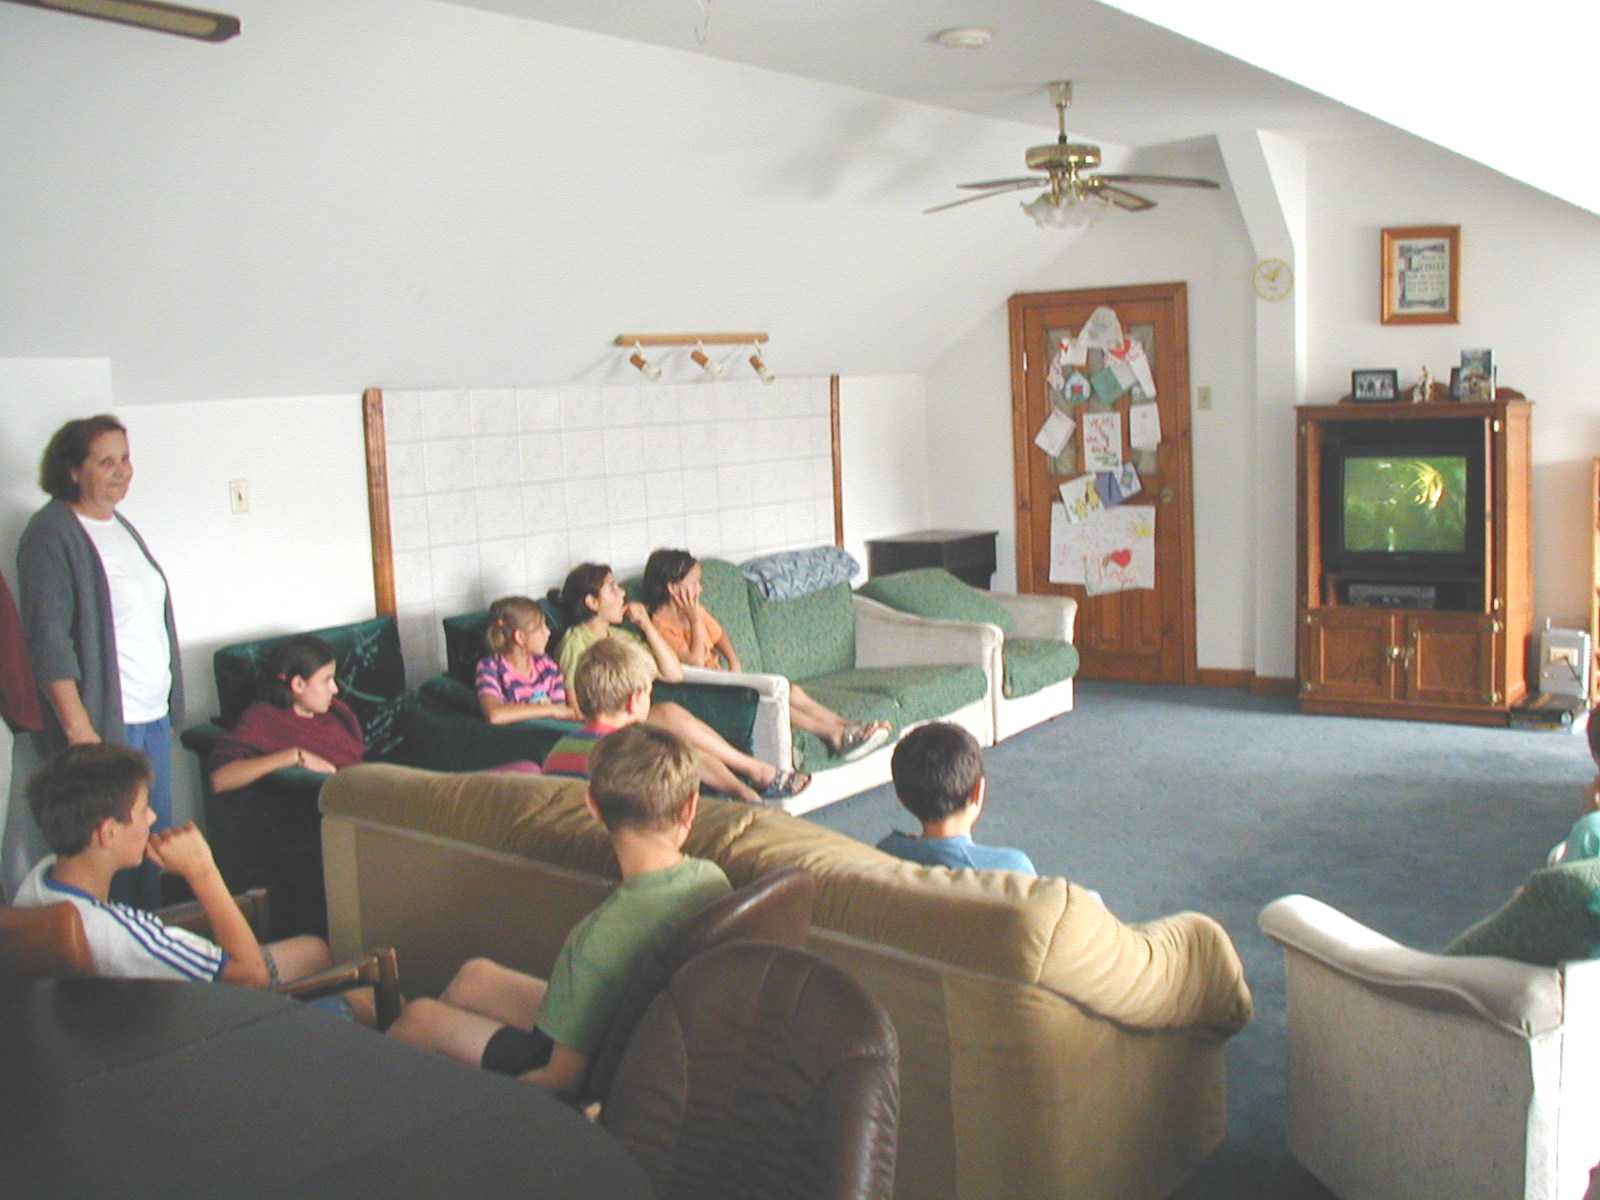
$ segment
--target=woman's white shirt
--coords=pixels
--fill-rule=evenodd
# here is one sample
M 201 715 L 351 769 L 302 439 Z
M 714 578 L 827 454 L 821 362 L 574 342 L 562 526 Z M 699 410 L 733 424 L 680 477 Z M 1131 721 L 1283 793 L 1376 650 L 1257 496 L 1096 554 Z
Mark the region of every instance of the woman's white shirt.
M 126 528 L 114 517 L 102 520 L 75 513 L 96 547 L 109 585 L 117 648 L 124 723 L 138 724 L 156 720 L 167 714 L 172 683 L 170 649 L 165 620 L 166 582 Z

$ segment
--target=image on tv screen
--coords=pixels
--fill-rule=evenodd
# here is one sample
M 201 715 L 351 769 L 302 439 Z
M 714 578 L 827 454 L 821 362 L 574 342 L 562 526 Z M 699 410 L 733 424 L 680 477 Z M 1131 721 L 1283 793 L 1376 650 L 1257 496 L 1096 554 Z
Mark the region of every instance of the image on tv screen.
M 1343 522 L 1345 550 L 1351 552 L 1460 554 L 1466 549 L 1467 457 L 1446 455 L 1442 456 L 1351 456 L 1344 459 Z

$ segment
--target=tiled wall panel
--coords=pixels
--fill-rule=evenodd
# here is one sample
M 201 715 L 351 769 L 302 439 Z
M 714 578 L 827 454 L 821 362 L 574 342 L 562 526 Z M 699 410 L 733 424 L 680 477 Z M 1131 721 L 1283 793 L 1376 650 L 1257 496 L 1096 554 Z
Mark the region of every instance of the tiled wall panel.
M 384 390 L 392 545 L 400 631 L 412 685 L 443 668 L 442 617 L 483 608 L 498 595 L 539 594 L 559 585 L 571 566 L 584 560 L 609 562 L 621 576 L 638 572 L 652 548 L 674 546 L 735 561 L 768 551 L 832 542 L 834 517 L 828 380 L 781 379 L 770 386 L 754 381 L 598 387 Z

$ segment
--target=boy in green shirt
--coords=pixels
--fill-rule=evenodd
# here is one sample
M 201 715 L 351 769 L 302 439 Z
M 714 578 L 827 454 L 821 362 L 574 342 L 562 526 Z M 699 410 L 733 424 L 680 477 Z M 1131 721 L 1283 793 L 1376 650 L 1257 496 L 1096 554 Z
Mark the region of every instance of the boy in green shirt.
M 623 882 L 567 935 L 548 982 L 481 958 L 467 961 L 438 1000 L 419 999 L 410 1003 L 388 1032 L 401 1040 L 559 1092 L 576 1091 L 614 1013 L 630 968 L 637 956 L 665 940 L 687 918 L 732 889 L 717 864 L 683 855 L 682 848 L 693 825 L 699 799 L 695 756 L 688 746 L 669 731 L 635 723 L 604 737 L 592 752 L 586 805 L 607 828 Z

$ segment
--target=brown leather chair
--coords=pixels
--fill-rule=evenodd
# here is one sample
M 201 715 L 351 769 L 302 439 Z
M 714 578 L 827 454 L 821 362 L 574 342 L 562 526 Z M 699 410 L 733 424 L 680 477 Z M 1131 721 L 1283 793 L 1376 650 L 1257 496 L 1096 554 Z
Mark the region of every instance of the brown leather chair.
M 96 974 L 79 912 L 72 903 L 61 903 L 25 908 L 0 905 L 0 980 L 21 982 L 28 979 L 90 977 Z M 386 947 L 294 981 L 279 984 L 271 990 L 306 1002 L 368 985 L 374 989 L 378 1028 L 385 1031 L 398 1015 L 401 1005 L 396 952 Z M 234 898 L 260 940 L 271 926 L 270 907 L 266 891 L 258 888 L 240 894 Z M 209 936 L 210 929 L 204 911 L 196 901 L 161 909 L 156 915 L 169 925 Z
M 759 941 L 800 947 L 809 932 L 816 890 L 813 878 L 799 867 L 778 870 L 710 904 L 683 924 L 664 944 L 632 966 L 621 1001 L 601 1043 L 592 1060 L 578 1099 L 585 1102 L 604 1101 L 619 1063 L 637 1025 L 652 1002 L 681 967 L 706 950 L 735 941 Z
M 895 1031 L 882 1007 L 843 971 L 799 949 L 743 942 L 710 950 L 680 970 L 642 1019 L 619 1067 L 600 1120 L 642 1163 L 661 1200 L 838 1200 L 892 1196 L 898 1123 L 898 1046 Z
M 0 979 L 9 983 L 41 978 L 93 977 L 94 968 L 81 920 L 72 904 L 63 903 L 37 907 L 21 908 L 0 905 Z

